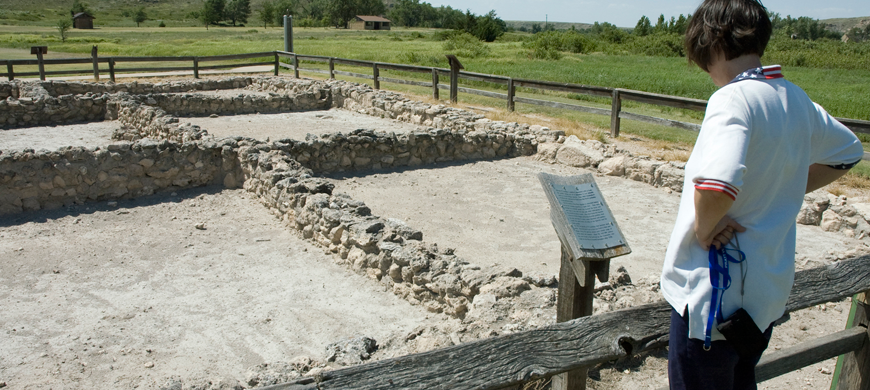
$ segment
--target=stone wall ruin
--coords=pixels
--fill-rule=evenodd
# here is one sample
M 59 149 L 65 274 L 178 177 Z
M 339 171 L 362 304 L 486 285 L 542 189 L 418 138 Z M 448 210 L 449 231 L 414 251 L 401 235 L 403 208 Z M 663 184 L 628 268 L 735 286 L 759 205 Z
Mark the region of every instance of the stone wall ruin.
M 409 167 L 440 162 L 534 156 L 539 160 L 589 169 L 602 175 L 619 176 L 680 192 L 682 187 L 684 164 L 636 156 L 611 144 L 579 139 L 540 126 L 492 121 L 466 110 L 412 101 L 400 95 L 344 81 L 319 81 L 266 77 L 237 77 L 218 80 L 202 80 L 152 84 L 140 83 L 101 84 L 54 82 L 0 82 L 0 124 L 4 128 L 116 119 L 125 125 L 114 137 L 125 142 L 98 148 L 65 148 L 55 151 L 0 152 L 0 215 L 88 202 L 138 197 L 154 193 L 215 184 L 231 188 L 242 187 L 257 195 L 272 212 L 307 239 L 335 255 L 336 261 L 359 273 L 378 280 L 396 294 L 431 311 L 463 319 L 478 294 L 484 293 L 508 300 L 527 290 L 552 287 L 557 281 L 550 275 L 523 275 L 517 270 L 484 270 L 455 256 L 452 250 L 424 243 L 422 233 L 401 221 L 373 216 L 363 202 L 333 192 L 332 185 L 317 176 L 334 172 Z M 203 129 L 186 123 L 179 117 L 314 110 L 339 108 L 428 127 L 427 131 L 398 134 L 365 130 L 267 142 L 240 137 L 216 139 Z M 865 238 L 870 231 L 862 205 L 849 206 L 843 198 L 821 198 L 809 195 L 798 221 Z M 215 93 L 214 91 L 244 89 L 246 94 Z

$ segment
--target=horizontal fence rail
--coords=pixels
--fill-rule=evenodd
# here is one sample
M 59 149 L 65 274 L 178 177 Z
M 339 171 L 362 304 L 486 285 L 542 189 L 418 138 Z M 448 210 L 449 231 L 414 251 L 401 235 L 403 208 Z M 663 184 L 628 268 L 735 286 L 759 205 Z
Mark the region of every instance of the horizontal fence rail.
M 671 308 L 665 301 L 555 324 L 533 330 L 476 341 L 427 352 L 390 359 L 323 373 L 315 377 L 262 388 L 270 390 L 322 390 L 352 388 L 379 389 L 498 389 L 643 352 L 667 345 Z M 845 298 L 870 289 L 870 255 L 796 273 L 793 291 L 785 309 L 790 312 Z M 861 348 L 868 342 L 867 328 L 856 327 L 768 354 L 764 356 L 756 371 L 760 381 Z
M 622 100 L 640 103 L 698 111 L 705 111 L 708 101 L 639 91 L 538 80 L 516 79 L 506 76 L 485 74 L 458 70 L 456 79 L 494 84 L 501 88 L 507 87 L 507 93 L 488 91 L 480 89 L 439 84 L 439 77 L 451 77 L 451 69 L 340 58 L 325 56 L 306 55 L 282 51 L 253 53 L 209 56 L 107 57 L 97 57 L 94 51 L 92 58 L 49 59 L 37 60 L 5 60 L 7 72 L 0 75 L 12 80 L 17 76 L 21 77 L 55 75 L 94 74 L 95 79 L 99 79 L 100 70 L 97 63 L 108 64 L 110 77 L 114 81 L 116 72 L 171 71 L 192 71 L 197 79 L 201 70 L 208 70 L 269 64 L 265 62 L 255 62 L 201 66 L 204 62 L 229 61 L 258 58 L 273 57 L 275 75 L 282 68 L 292 70 L 297 78 L 300 71 L 330 75 L 331 79 L 338 75 L 373 80 L 374 87 L 379 90 L 381 81 L 392 83 L 432 88 L 433 97 L 437 99 L 441 89 L 505 100 L 507 109 L 513 111 L 516 103 L 535 105 L 583 112 L 611 117 L 611 135 L 618 138 L 621 119 L 637 121 L 695 131 L 700 131 L 700 124 L 685 122 L 622 111 Z M 516 96 L 516 87 L 531 90 L 570 93 L 611 99 L 611 109 L 606 109 Z M 64 64 L 93 64 L 95 69 L 29 72 L 14 72 L 14 66 L 29 65 L 60 65 Z M 389 77 L 380 77 L 380 70 L 432 74 L 432 81 L 428 82 Z M 167 67 L 132 67 L 121 69 L 116 64 L 136 62 L 191 62 L 193 66 Z M 870 121 L 845 118 L 835 118 L 856 133 L 870 134 Z M 341 65 L 371 68 L 370 72 L 365 73 L 336 70 L 334 65 Z M 300 61 L 327 63 L 330 69 L 303 68 L 299 66 Z M 291 64 L 281 63 L 281 58 L 291 60 Z
M 39 76 L 44 80 L 47 75 L 72 75 L 93 74 L 95 79 L 99 81 L 100 70 L 97 64 L 107 64 L 110 78 L 114 82 L 116 73 L 123 72 L 158 72 L 181 71 L 193 71 L 195 78 L 199 77 L 198 70 L 220 69 L 269 64 L 265 62 L 254 62 L 203 66 L 199 66 L 199 63 L 208 62 L 227 61 L 269 57 L 276 58 L 276 51 L 264 52 L 226 55 L 204 56 L 119 56 L 79 58 L 45 59 L 41 60 L 5 60 L 0 62 L 6 64 L 6 73 L 0 73 L 0 77 L 7 77 L 10 81 L 18 77 Z M 94 64 L 94 69 L 74 69 L 58 71 L 23 72 L 14 72 L 14 66 L 37 65 L 41 67 L 48 65 L 73 65 L 75 64 Z M 118 63 L 138 63 L 140 62 L 191 62 L 192 66 L 179 66 L 139 67 L 117 68 Z

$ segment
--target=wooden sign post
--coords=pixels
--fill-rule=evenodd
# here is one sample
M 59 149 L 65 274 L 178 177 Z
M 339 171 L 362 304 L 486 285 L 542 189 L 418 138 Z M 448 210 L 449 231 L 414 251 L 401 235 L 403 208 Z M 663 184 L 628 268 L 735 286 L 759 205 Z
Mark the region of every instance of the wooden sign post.
M 452 103 L 458 103 L 458 86 L 459 72 L 464 69 L 463 65 L 459 62 L 458 58 L 454 55 L 446 55 L 450 66 L 450 99 Z
M 40 77 L 40 80 L 45 81 L 46 78 L 44 64 L 44 59 L 43 55 L 47 53 L 47 46 L 32 46 L 31 49 L 31 54 L 37 56 L 39 73 Z
M 611 258 L 631 253 L 631 251 L 609 208 L 603 198 L 591 174 L 564 177 L 541 173 L 537 176 L 541 182 L 550 204 L 551 220 L 561 243 L 561 262 L 557 308 L 557 322 L 563 322 L 586 316 L 592 315 L 595 278 L 604 283 L 609 277 L 609 267 Z M 582 390 L 586 388 L 587 368 L 581 368 L 552 377 L 552 390 Z

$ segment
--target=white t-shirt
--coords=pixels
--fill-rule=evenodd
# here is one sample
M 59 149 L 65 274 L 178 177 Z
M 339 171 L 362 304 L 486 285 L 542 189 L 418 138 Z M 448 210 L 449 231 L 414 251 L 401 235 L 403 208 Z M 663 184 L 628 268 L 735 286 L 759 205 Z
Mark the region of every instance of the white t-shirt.
M 762 331 L 782 315 L 794 280 L 794 261 L 796 234 L 795 220 L 805 194 L 809 165 L 816 163 L 830 165 L 852 163 L 863 158 L 863 148 L 855 135 L 809 99 L 803 90 L 782 78 L 774 79 L 751 79 L 729 83 L 713 94 L 709 101 L 700 133 L 685 170 L 685 178 L 678 216 L 669 244 L 661 278 L 662 291 L 665 298 L 680 314 L 688 307 L 689 321 L 689 337 L 703 340 L 711 301 L 712 287 L 709 277 L 708 252 L 699 245 L 693 229 L 695 217 L 694 192 L 696 187 L 721 191 L 736 198 L 728 214 L 748 230 L 738 234 L 740 248 L 746 254 L 744 294 L 741 298 L 741 268 L 734 263 L 730 267 L 732 285 L 724 294 L 722 313 L 725 319 L 742 306 Z M 713 340 L 725 339 L 713 326 Z

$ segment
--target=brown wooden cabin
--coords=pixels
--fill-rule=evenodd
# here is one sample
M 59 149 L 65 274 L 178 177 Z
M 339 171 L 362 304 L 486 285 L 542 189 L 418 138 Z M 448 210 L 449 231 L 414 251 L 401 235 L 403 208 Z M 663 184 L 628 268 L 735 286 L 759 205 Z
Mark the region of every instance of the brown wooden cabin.
M 73 15 L 73 27 L 77 29 L 93 29 L 93 20 L 96 18 L 85 12 L 81 12 Z
M 362 30 L 390 30 L 391 20 L 377 16 L 357 15 L 354 19 L 348 22 L 347 29 Z

